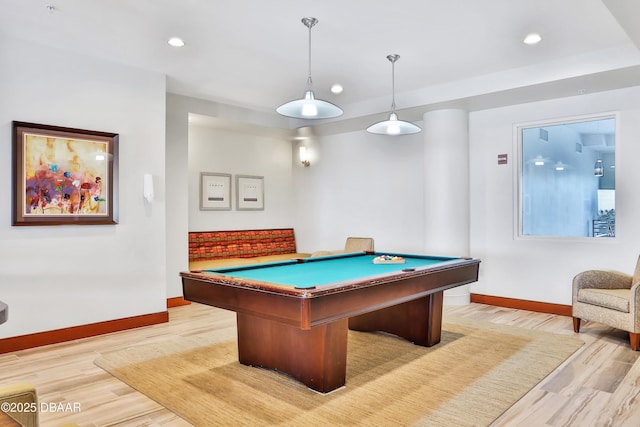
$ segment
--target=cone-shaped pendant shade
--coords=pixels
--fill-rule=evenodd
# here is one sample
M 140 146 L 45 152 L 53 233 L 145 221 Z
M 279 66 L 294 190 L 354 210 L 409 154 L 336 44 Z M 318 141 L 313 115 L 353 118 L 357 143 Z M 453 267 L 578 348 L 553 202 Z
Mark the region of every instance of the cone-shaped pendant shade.
M 312 90 L 308 90 L 305 94 L 305 97 L 302 99 L 291 101 L 282 105 L 275 110 L 282 115 L 295 118 L 312 119 L 320 119 L 337 117 L 343 114 L 343 110 L 333 104 L 323 100 L 316 99 Z
M 367 128 L 367 131 L 371 133 L 389 135 L 402 135 L 418 133 L 421 131 L 421 128 L 410 122 L 398 120 L 396 113 L 390 113 L 388 120 L 378 122 Z

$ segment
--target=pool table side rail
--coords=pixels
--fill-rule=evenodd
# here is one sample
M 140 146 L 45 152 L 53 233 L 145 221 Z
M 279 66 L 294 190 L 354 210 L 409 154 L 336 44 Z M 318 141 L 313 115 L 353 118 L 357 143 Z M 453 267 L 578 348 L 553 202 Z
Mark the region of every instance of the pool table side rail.
M 382 255 L 397 256 L 407 258 L 427 258 L 433 260 L 439 260 L 443 262 L 464 259 L 472 259 L 467 257 L 424 256 L 399 253 L 364 251 L 362 252 L 345 253 L 303 258 L 294 258 L 272 262 L 264 262 L 252 264 L 243 264 L 235 266 L 226 266 L 218 268 L 193 270 L 190 272 L 201 273 L 207 273 L 216 274 L 214 273 L 226 274 L 244 270 L 258 269 L 266 267 L 304 263 L 320 262 L 335 259 L 339 259 L 357 257 L 364 255 Z
M 474 282 L 478 280 L 479 261 L 426 270 L 421 273 L 408 276 L 395 275 L 387 276 L 387 280 L 378 280 L 369 282 L 366 286 L 354 287 L 345 287 L 341 292 L 326 294 L 315 300 L 310 300 L 314 303 L 311 308 L 310 319 L 310 327 L 335 321 L 344 317 L 351 317 L 375 311 L 429 296 L 429 295 Z
M 282 323 L 300 327 L 303 319 L 308 318 L 308 300 L 291 295 L 260 291 L 259 289 L 226 285 L 183 276 L 183 293 L 186 300 L 258 317 Z
M 286 294 L 303 298 L 311 298 L 333 293 L 341 293 L 356 288 L 371 286 L 389 282 L 399 278 L 418 276 L 431 272 L 469 264 L 479 263 L 479 261 L 471 258 L 454 258 L 432 257 L 438 259 L 444 259 L 442 263 L 414 268 L 410 271 L 401 270 L 373 275 L 334 283 L 325 284 L 315 287 L 304 287 L 298 288 L 293 286 L 251 279 L 229 276 L 224 273 L 245 269 L 249 269 L 271 266 L 293 264 L 300 262 L 295 260 L 273 263 L 234 267 L 221 269 L 200 271 L 181 272 L 180 276 L 202 280 L 218 285 L 246 287 L 265 292 L 274 292 L 278 294 Z
M 263 318 L 307 329 L 317 325 L 329 323 L 345 317 L 350 317 L 424 297 L 430 294 L 477 281 L 480 260 L 463 259 L 454 261 L 417 269 L 410 272 L 397 272 L 325 286 L 315 289 L 298 289 L 288 286 L 212 274 L 192 273 L 181 273 L 183 284 L 183 293 L 185 299 Z

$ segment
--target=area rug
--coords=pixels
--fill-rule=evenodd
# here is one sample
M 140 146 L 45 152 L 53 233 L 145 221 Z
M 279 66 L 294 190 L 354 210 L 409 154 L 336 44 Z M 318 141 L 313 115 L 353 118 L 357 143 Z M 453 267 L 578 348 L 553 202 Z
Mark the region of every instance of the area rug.
M 327 426 L 487 426 L 577 350 L 584 342 L 571 336 L 546 333 L 447 316 L 444 320 L 441 343 L 431 348 L 420 347 L 391 335 L 349 331 L 346 386 L 327 395 L 318 394 L 283 373 L 242 365 L 238 362 L 234 328 L 195 334 L 157 343 L 137 346 L 103 355 L 94 362 L 114 376 L 169 409 L 195 426 Z

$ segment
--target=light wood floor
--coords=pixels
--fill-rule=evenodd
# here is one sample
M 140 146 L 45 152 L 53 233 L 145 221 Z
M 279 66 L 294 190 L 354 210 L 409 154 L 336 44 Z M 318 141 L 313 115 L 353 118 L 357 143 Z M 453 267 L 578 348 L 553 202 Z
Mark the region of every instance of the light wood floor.
M 37 387 L 40 402 L 51 404 L 79 404 L 80 412 L 41 412 L 41 427 L 51 427 L 72 421 L 81 426 L 191 426 L 180 418 L 93 365 L 93 360 L 101 354 L 145 343 L 154 342 L 228 326 L 235 323 L 236 314 L 197 304 L 169 309 L 171 322 L 163 324 L 55 345 L 0 355 L 0 384 L 29 380 Z M 496 426 L 640 426 L 640 352 L 630 351 L 627 334 L 600 325 L 587 323 L 583 325 L 580 337 L 586 342 L 582 348 L 491 425 Z M 573 335 L 571 318 L 476 304 L 466 306 L 446 307 L 446 312 L 473 319 L 569 335 Z

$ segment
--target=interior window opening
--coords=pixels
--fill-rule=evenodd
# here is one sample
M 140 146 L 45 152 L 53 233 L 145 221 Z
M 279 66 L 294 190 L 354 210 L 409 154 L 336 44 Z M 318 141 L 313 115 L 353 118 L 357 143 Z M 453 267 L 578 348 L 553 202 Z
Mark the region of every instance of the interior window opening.
M 615 238 L 615 158 L 616 116 L 605 116 L 596 118 L 518 127 L 519 157 L 519 235 L 524 236 L 545 236 Z

